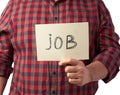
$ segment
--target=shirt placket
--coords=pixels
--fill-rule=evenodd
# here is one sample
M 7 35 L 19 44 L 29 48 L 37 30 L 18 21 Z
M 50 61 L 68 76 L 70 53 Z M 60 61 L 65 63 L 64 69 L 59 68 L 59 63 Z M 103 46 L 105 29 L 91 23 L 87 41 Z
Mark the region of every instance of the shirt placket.
M 49 62 L 49 69 L 50 73 L 49 71 L 50 76 L 49 80 L 50 78 L 50 86 L 49 91 L 50 89 L 49 94 L 50 95 L 57 95 L 57 91 L 58 79 L 58 65 L 56 64 L 59 64 L 55 61 L 51 61 L 53 62 Z M 58 18 L 59 20 L 58 15 L 58 4 L 54 2 L 53 4 L 53 1 L 51 1 L 51 5 L 49 11 L 50 11 L 50 15 L 49 22 L 52 23 L 58 23 Z
M 59 6 L 56 2 L 55 5 L 54 3 L 52 7 L 53 9 L 53 19 L 54 23 L 58 23 L 59 19 L 59 17 L 58 12 L 59 14 L 58 8 Z
M 56 3 L 51 0 L 50 2 L 49 11 L 49 15 L 48 19 L 49 23 L 58 23 L 59 19 L 59 15 L 58 11 L 59 13 L 58 9 L 59 7 L 58 3 Z
M 50 89 L 49 94 L 52 95 L 57 95 L 57 89 L 58 77 L 57 78 L 58 74 L 57 70 L 58 72 L 58 67 L 57 62 L 49 62 L 49 67 L 50 73 L 49 71 L 50 77 Z

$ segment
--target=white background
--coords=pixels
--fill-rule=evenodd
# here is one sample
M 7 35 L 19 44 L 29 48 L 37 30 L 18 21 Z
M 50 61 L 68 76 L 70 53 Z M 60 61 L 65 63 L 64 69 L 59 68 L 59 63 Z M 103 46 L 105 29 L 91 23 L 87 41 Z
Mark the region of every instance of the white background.
M 97 95 L 120 95 L 120 71 L 117 76 L 114 78 L 116 79 L 114 79 L 110 82 L 106 84 L 101 81 L 99 81 L 99 88 L 96 94 Z M 120 36 L 120 15 L 119 8 L 120 10 L 119 0 L 103 0 L 105 3 L 111 14 L 113 22 L 115 26 L 115 30 Z M 8 1 L 9 0 L 0 0 L 0 15 L 1 13 L 5 7 Z M 12 74 L 9 79 L 3 95 L 8 95 L 9 90 L 11 81 Z

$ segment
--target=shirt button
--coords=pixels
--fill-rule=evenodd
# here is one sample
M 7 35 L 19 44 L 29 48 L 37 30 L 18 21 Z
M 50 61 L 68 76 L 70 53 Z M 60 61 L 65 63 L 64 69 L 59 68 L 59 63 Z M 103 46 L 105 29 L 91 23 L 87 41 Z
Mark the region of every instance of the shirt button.
M 52 94 L 56 94 L 56 91 L 54 90 L 53 89 Z
M 56 17 L 53 19 L 58 20 L 58 18 Z
M 56 72 L 53 72 L 53 75 L 56 75 Z

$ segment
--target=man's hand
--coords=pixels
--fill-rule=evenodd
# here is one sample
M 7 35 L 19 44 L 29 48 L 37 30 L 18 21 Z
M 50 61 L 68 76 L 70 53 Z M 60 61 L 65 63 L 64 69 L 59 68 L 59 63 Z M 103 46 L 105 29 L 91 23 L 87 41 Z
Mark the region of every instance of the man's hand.
M 77 60 L 73 59 L 64 59 L 60 61 L 59 64 L 61 66 L 65 66 L 65 72 L 67 73 L 68 81 L 72 84 L 79 85 L 77 86 L 82 86 L 92 81 L 90 74 L 88 70 L 82 61 Z

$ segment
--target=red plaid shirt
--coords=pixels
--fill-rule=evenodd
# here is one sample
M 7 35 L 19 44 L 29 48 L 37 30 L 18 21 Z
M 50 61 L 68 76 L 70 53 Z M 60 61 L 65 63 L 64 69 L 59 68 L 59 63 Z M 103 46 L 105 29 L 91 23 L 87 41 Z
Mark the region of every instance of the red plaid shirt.
M 120 47 L 118 43 L 119 37 L 114 31 L 114 27 L 112 23 L 110 15 L 102 0 L 62 0 L 56 3 L 52 0 L 10 0 L 7 6 L 1 16 L 0 21 L 0 76 L 8 78 L 11 72 L 13 71 L 13 75 L 11 87 L 9 95 L 94 95 L 98 87 L 98 82 L 92 82 L 88 84 L 81 87 L 68 83 L 66 75 L 64 71 L 64 67 L 60 67 L 56 61 L 45 61 L 41 62 L 37 61 L 36 47 L 35 32 L 35 24 L 65 23 L 82 22 L 89 22 L 89 35 L 90 41 L 89 39 L 90 60 L 84 61 L 86 65 L 90 64 L 94 60 L 98 60 L 102 62 L 107 68 L 109 72 L 108 77 L 103 81 L 107 82 L 114 78 L 118 71 L 118 63 L 120 63 Z M 14 67 L 12 71 L 11 65 L 14 60 Z M 45 55 L 48 56 L 50 55 Z

